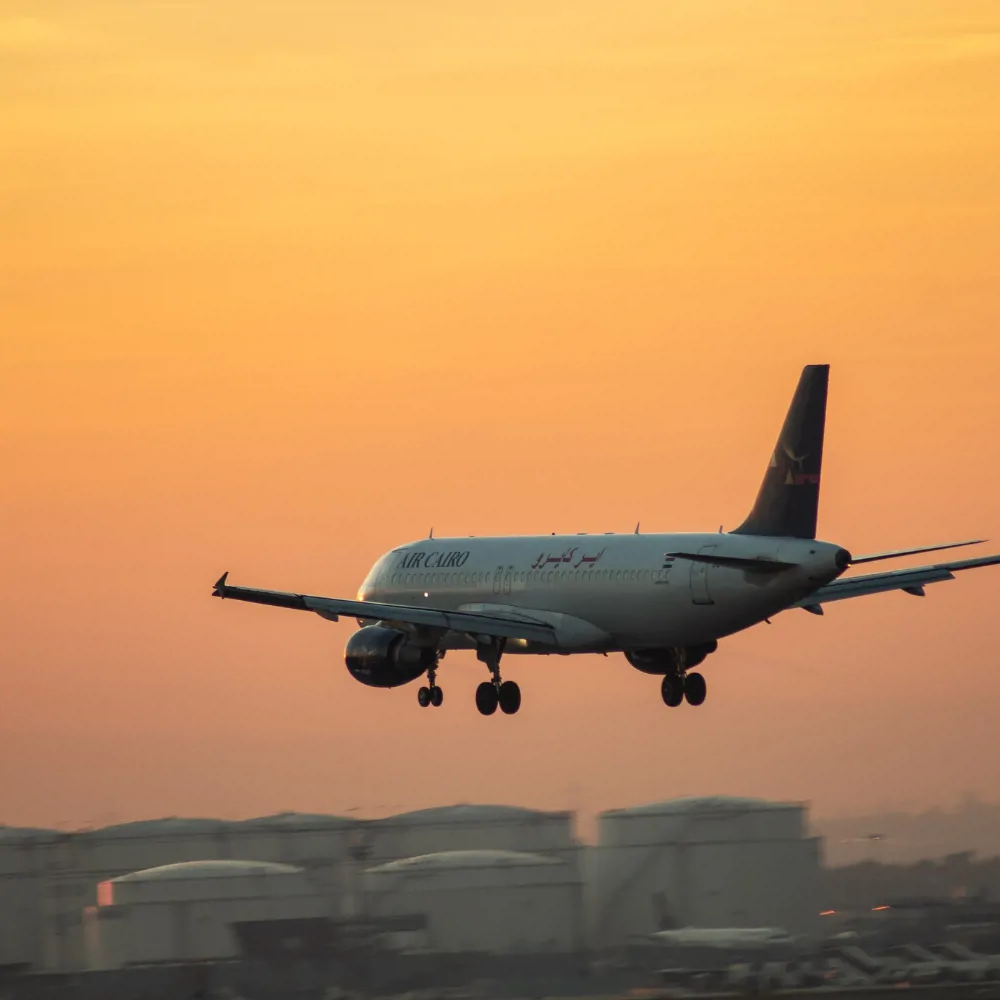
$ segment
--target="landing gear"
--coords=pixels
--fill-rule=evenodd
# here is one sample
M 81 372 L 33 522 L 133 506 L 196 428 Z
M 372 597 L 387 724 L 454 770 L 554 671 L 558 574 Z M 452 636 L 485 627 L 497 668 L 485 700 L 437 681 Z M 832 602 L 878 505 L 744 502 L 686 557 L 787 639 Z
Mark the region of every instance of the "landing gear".
M 482 683 L 477 687 L 475 698 L 478 711 L 483 715 L 491 715 L 496 712 L 499 702 L 498 690 L 492 681 L 487 681 Z
M 499 668 L 505 640 L 501 638 L 488 638 L 477 644 L 477 658 L 488 667 L 492 675 L 492 680 L 481 683 L 476 690 L 476 706 L 482 715 L 493 715 L 499 707 L 504 714 L 513 715 L 519 710 L 521 703 L 521 693 L 518 685 L 512 681 L 502 681 Z
M 694 706 L 698 706 L 704 703 L 707 693 L 707 684 L 702 674 L 695 672 L 687 675 L 684 681 L 684 686 L 683 695 L 690 705 Z
M 521 693 L 518 685 L 512 681 L 504 681 L 499 687 L 497 691 L 500 709 L 506 714 L 511 715 L 517 712 L 521 703 Z
M 682 702 L 684 698 L 684 683 L 683 678 L 676 674 L 667 674 L 663 679 L 661 686 L 661 695 L 664 702 L 669 708 L 678 707 Z
M 665 675 L 661 683 L 661 695 L 664 702 L 668 707 L 676 707 L 686 700 L 691 706 L 698 706 L 704 703 L 707 693 L 707 685 L 702 673 L 688 672 L 688 668 L 702 662 L 709 653 L 714 650 L 714 645 L 707 644 L 702 647 L 674 650 Z
M 437 667 L 436 663 L 427 670 L 429 686 L 423 686 L 418 689 L 417 696 L 418 704 L 422 707 L 440 707 L 443 702 L 443 693 L 441 688 L 436 685 L 436 673 Z

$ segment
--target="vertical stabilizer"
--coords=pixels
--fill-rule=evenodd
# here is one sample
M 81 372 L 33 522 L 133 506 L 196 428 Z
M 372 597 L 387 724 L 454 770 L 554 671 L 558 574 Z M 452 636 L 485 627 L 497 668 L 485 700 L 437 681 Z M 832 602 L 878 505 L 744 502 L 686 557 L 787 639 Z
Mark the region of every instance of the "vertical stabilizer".
M 829 365 L 811 365 L 804 368 L 752 509 L 746 520 L 733 533 L 741 534 L 805 538 L 815 538 L 820 486 Z

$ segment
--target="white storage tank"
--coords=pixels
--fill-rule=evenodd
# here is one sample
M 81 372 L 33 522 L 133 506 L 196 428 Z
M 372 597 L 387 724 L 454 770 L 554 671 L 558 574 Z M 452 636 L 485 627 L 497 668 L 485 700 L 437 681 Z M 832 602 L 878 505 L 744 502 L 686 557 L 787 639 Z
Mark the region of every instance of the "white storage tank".
M 806 836 L 805 807 L 797 803 L 779 803 L 747 798 L 709 797 L 682 799 L 607 812 L 599 816 L 599 843 L 595 858 L 591 918 L 592 941 L 598 947 L 620 944 L 632 936 L 670 927 L 781 927 L 796 935 L 814 933 L 818 919 L 820 884 L 820 842 Z
M 234 958 L 239 950 L 232 924 L 238 921 L 326 916 L 331 908 L 326 896 L 318 892 L 303 870 L 289 865 L 254 861 L 218 860 L 180 863 L 132 873 L 100 883 L 97 889 L 97 905 L 84 910 L 84 938 L 88 969 L 115 968 L 134 964 Z
M 66 835 L 47 829 L 0 826 L 0 966 L 41 969 L 44 965 L 45 949 L 47 859 L 53 844 Z
M 356 821 L 333 815 L 285 813 L 241 821 L 206 819 L 169 818 L 120 824 L 78 834 L 72 839 L 65 867 L 103 873 L 123 873 L 187 861 L 213 859 L 252 858 L 256 860 L 298 864 L 316 859 L 340 857 L 350 829 L 358 825 Z
M 573 836 L 573 813 L 539 811 L 511 806 L 459 804 L 407 812 L 371 822 L 366 832 L 371 841 L 371 859 L 376 863 L 451 851 L 493 850 L 550 855 L 575 864 L 579 846 Z
M 82 914 L 86 906 L 96 905 L 95 890 L 98 883 L 130 872 L 190 861 L 244 858 L 260 861 L 295 864 L 307 868 L 333 897 L 343 892 L 343 861 L 358 821 L 333 815 L 285 813 L 242 821 L 173 817 L 132 822 L 57 836 L 45 850 L 45 879 L 42 891 L 44 918 L 44 966 L 50 969 L 74 969 L 83 966 Z
M 581 885 L 575 867 L 543 855 L 497 850 L 461 850 L 419 856 L 370 868 L 365 874 L 365 909 L 370 916 L 425 915 L 428 927 L 396 944 L 439 953 L 481 953 L 510 954 L 575 952 L 583 945 L 579 920 L 581 909 Z

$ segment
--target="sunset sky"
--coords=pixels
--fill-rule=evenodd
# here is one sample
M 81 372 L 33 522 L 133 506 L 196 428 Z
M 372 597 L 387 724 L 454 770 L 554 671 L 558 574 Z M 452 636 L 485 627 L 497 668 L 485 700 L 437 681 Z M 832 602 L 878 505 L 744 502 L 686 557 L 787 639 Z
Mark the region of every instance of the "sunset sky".
M 373 560 L 397 542 L 426 535 L 625 530 L 712 530 L 735 526 L 748 510 L 802 364 L 832 363 L 820 535 L 859 552 L 986 535 L 1000 548 L 1000 5 L 959 0 L 724 1 L 710 0 L 0 0 L 0 823 L 74 826 L 174 814 L 240 817 L 287 809 L 375 815 L 463 799 L 593 811 L 676 795 L 727 793 L 810 800 L 819 816 L 995 796 L 1000 763 L 1000 567 L 931 587 L 924 602 L 898 593 L 830 606 L 822 619 L 796 611 L 724 642 L 705 668 L 711 694 L 703 709 L 664 709 L 655 679 L 632 670 L 621 656 L 505 660 L 525 699 L 518 717 L 480 718 L 472 694 L 485 672 L 470 654 L 450 655 L 440 671 L 445 707 L 420 711 L 413 688 L 373 691 L 350 680 L 341 656 L 352 623 L 210 599 L 211 583 L 226 569 L 233 583 L 351 597 Z

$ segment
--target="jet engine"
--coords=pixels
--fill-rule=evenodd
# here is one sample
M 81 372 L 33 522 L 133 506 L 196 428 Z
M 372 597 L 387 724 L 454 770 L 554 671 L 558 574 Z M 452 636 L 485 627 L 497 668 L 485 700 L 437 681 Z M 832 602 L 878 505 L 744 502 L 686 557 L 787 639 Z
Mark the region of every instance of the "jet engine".
M 714 641 L 680 649 L 670 648 L 625 651 L 625 658 L 634 668 L 648 674 L 663 675 L 676 671 L 683 661 L 683 669 L 689 669 L 701 664 L 709 654 L 716 651 L 718 643 Z M 683 653 L 683 659 L 679 654 Z
M 354 679 L 368 686 L 383 688 L 391 688 L 408 683 L 422 676 L 436 661 L 437 654 L 435 648 L 415 645 L 404 631 L 380 625 L 371 625 L 362 628 L 350 637 L 345 648 L 345 662 L 348 670 Z

